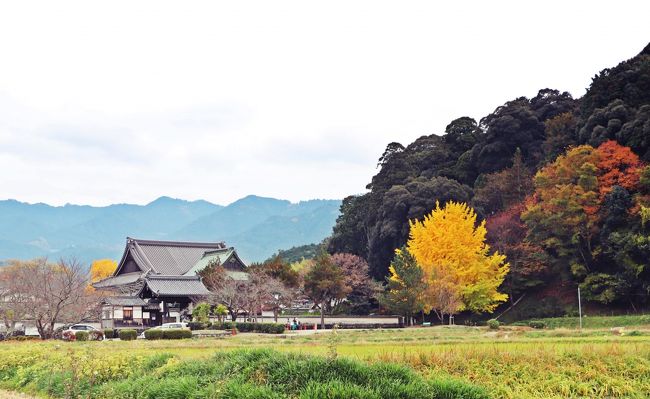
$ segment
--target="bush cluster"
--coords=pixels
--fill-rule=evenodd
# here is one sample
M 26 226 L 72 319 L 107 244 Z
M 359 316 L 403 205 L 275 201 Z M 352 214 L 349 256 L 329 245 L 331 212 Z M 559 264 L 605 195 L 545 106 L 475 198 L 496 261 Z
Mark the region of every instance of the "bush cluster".
M 535 329 L 542 329 L 546 328 L 546 323 L 543 321 L 537 321 L 533 320 L 528 323 L 529 326 Z
M 185 339 L 192 338 L 192 332 L 191 330 L 183 329 L 164 329 L 162 335 L 162 339 Z
M 499 329 L 500 325 L 500 323 L 498 320 L 494 319 L 491 319 L 487 321 L 487 326 L 488 324 L 489 329 L 495 330 Z
M 88 341 L 89 339 L 89 333 L 86 331 L 76 331 L 75 334 L 75 340 L 78 341 Z
M 233 322 L 221 322 L 219 323 L 212 323 L 208 328 L 208 329 L 213 330 L 231 330 L 236 327 L 237 323 Z
M 76 334 L 74 331 L 66 330 L 61 333 L 61 339 L 67 341 L 75 341 L 76 339 Z
M 144 331 L 145 338 L 148 340 L 157 340 L 162 339 L 163 335 L 163 330 L 161 329 L 149 329 Z
M 119 331 L 119 339 L 125 341 L 136 340 L 137 338 L 137 331 L 133 329 L 123 329 Z
M 40 340 L 40 337 L 36 336 L 29 336 L 21 335 L 13 336 L 13 335 L 6 338 L 5 339 L 5 340 L 10 341 L 25 341 Z
M 253 332 L 273 334 L 279 334 L 285 332 L 285 325 L 281 323 L 262 323 L 240 322 L 226 322 L 222 323 L 214 323 L 207 327 L 208 329 L 217 330 L 229 330 L 236 328 L 240 332 Z
M 205 330 L 209 328 L 210 327 L 210 323 L 206 322 L 191 322 L 187 323 L 188 327 L 193 331 L 198 330 Z
M 116 338 L 115 334 L 113 329 L 104 329 L 103 332 L 106 339 L 111 339 Z
M 145 337 L 147 340 L 174 339 L 187 339 L 192 338 L 192 331 L 185 329 L 150 329 L 145 331 Z

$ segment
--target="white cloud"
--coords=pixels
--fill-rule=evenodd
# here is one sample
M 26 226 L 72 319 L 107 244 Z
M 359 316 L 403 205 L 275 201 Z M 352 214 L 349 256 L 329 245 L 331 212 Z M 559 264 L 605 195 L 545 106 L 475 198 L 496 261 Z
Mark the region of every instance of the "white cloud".
M 623 1 L 613 8 L 609 2 L 484 2 L 347 2 L 167 2 L 24 2 L 0 5 L 0 158 L 2 197 L 36 202 L 105 204 L 115 202 L 145 203 L 161 195 L 226 203 L 250 193 L 297 200 L 317 197 L 338 198 L 361 191 L 375 172 L 376 161 L 389 141 L 407 143 L 424 134 L 441 133 L 448 122 L 465 114 L 478 119 L 506 101 L 522 95 L 534 96 L 539 88 L 552 87 L 581 96 L 595 73 L 634 55 L 648 43 L 647 15 L 650 8 L 645 2 Z

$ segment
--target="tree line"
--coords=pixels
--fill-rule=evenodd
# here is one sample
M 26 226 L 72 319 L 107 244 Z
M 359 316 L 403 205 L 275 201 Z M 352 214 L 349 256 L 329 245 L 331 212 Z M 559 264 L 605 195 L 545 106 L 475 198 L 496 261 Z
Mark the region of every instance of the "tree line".
M 0 268 L 0 316 L 9 336 L 14 331 L 18 322 L 22 322 L 28 319 L 34 322 L 39 334 L 43 339 L 52 338 L 55 332 L 55 324 L 65 322 L 74 323 L 89 319 L 97 319 L 100 314 L 101 295 L 90 286 L 90 276 L 86 266 L 74 259 L 49 262 L 45 257 L 28 261 L 11 260 L 6 267 Z
M 211 263 L 198 273 L 210 294 L 207 298 L 200 299 L 209 305 L 213 312 L 221 305 L 234 321 L 243 314 L 255 320 L 262 310 L 272 310 L 276 323 L 282 309 L 289 309 L 304 300 L 312 311 L 318 311 L 321 316 L 321 327 L 324 327 L 324 315 L 334 313 L 367 313 L 379 291 L 379 285 L 373 281 L 368 272 L 368 264 L 361 258 L 355 255 L 339 253 L 331 255 L 320 249 L 314 258 L 290 263 L 280 256 L 276 256 L 264 262 L 250 265 L 244 278 L 229 275 L 226 269 L 217 261 Z
M 450 122 L 442 135 L 424 136 L 405 146 L 397 142 L 390 143 L 379 159 L 378 172 L 367 186 L 367 193 L 345 197 L 332 236 L 325 242 L 330 253 L 347 252 L 367 260 L 371 275 L 380 282 L 389 276 L 388 287 L 400 284 L 399 280 L 390 281 L 396 268 L 408 271 L 404 278 L 415 284 L 419 271 L 408 266 L 417 258 L 402 249 L 395 257 L 395 249 L 407 247 L 413 233 L 411 224 L 424 221 L 439 204 L 465 203 L 476 211 L 478 223 L 485 223 L 487 245 L 507 258 L 509 269 L 500 288 L 510 299 L 508 306 L 526 294 L 544 293 L 560 297 L 563 290 L 581 288 L 587 301 L 597 304 L 635 309 L 646 306 L 650 297 L 650 225 L 650 172 L 647 165 L 650 160 L 650 48 L 649 44 L 639 55 L 595 76 L 585 95 L 577 100 L 566 92 L 545 88 L 532 98 L 522 97 L 506 102 L 478 121 L 469 117 L 461 117 Z

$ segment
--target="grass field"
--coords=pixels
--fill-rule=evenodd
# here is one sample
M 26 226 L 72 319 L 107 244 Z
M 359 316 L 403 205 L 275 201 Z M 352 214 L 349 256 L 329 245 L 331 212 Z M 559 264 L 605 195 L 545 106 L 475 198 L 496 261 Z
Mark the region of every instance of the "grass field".
M 650 315 L 625 315 L 623 316 L 585 316 L 582 321 L 583 327 L 588 329 L 603 328 L 609 328 L 635 326 L 644 325 L 650 325 Z M 542 321 L 550 328 L 567 328 L 574 329 L 579 327 L 580 322 L 578 317 L 558 317 L 556 318 L 552 318 L 534 319 L 537 320 Z M 515 325 L 528 325 L 528 321 L 516 322 Z
M 195 361 L 202 362 L 229 351 L 263 348 L 303 355 L 318 355 L 332 358 L 334 350 L 339 358 L 348 358 L 369 364 L 390 362 L 408 366 L 427 380 L 452 381 L 481 387 L 492 397 L 501 398 L 629 397 L 634 398 L 650 397 L 650 326 L 636 326 L 615 334 L 609 329 L 588 329 L 582 331 L 563 329 L 533 330 L 523 327 L 506 327 L 494 332 L 485 328 L 457 327 L 453 328 L 443 327 L 364 331 L 351 331 L 339 330 L 335 336 L 328 332 L 318 334 L 273 336 L 269 335 L 241 334 L 229 338 L 176 341 L 98 342 L 78 343 L 46 342 L 0 343 L 0 377 L 3 369 L 3 359 L 19 359 L 27 365 L 31 359 L 62 353 L 64 357 L 78 357 L 78 363 L 91 362 L 97 368 L 105 358 L 109 369 L 136 358 L 142 359 L 153 354 L 168 354 L 172 362 Z M 36 383 L 16 386 L 16 378 L 0 383 L 0 388 L 38 391 Z

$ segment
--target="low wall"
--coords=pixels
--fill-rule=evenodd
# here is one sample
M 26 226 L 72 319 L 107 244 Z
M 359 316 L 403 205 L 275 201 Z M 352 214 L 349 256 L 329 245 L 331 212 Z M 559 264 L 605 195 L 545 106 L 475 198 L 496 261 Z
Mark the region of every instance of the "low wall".
M 400 317 L 396 316 L 325 316 L 325 328 L 331 328 L 335 325 L 342 329 L 351 328 L 395 328 L 402 327 L 400 321 Z M 320 316 L 316 315 L 312 316 L 292 315 L 284 315 L 278 317 L 278 322 L 281 323 L 293 323 L 294 318 L 302 324 L 310 325 L 317 324 L 320 328 Z M 266 317 L 263 322 L 267 322 Z M 274 321 L 271 318 L 269 322 Z

